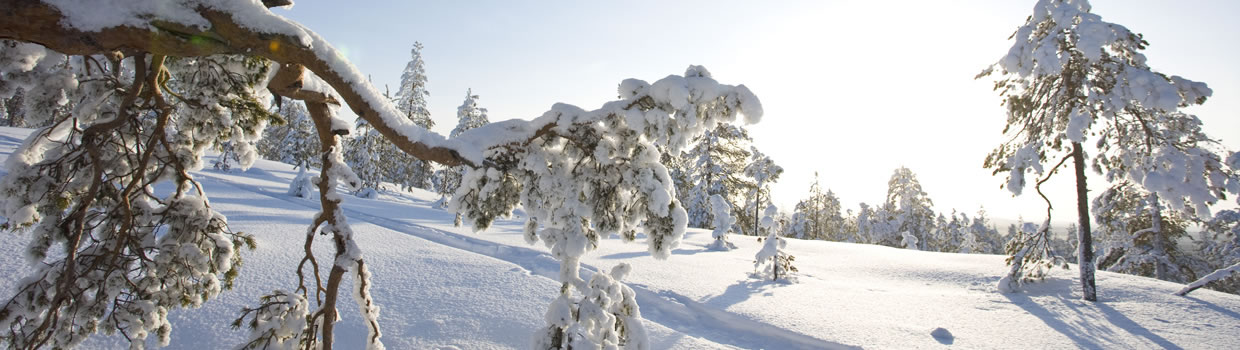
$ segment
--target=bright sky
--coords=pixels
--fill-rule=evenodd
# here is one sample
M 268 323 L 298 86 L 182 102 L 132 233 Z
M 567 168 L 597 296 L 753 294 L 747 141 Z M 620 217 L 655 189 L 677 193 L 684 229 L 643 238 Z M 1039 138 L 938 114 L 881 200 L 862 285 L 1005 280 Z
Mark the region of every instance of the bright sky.
M 395 90 L 414 41 L 423 42 L 435 131 L 445 134 L 456 124 L 455 113 L 469 87 L 479 96 L 492 121 L 538 117 L 556 101 L 593 109 L 616 97 L 616 85 L 627 77 L 653 81 L 670 74 L 682 74 L 689 64 L 705 65 L 722 83 L 747 85 L 762 100 L 766 113 L 762 122 L 748 127 L 758 147 L 786 170 L 773 192 L 778 205 L 787 210 L 805 195 L 816 171 L 823 186 L 832 189 L 848 207 L 884 201 L 888 178 L 899 165 L 912 169 L 940 212 L 958 209 L 971 214 L 983 205 L 991 217 L 1041 220 L 1045 206 L 1031 189 L 1016 199 L 998 186 L 1005 180 L 980 167 L 986 154 L 1000 143 L 1005 115 L 990 80 L 974 80 L 973 76 L 1008 52 L 1008 38 L 1031 12 L 1035 1 L 621 1 L 477 1 L 414 3 L 406 1 L 299 1 L 292 11 L 277 11 L 318 32 L 339 48 L 382 89 L 385 84 Z M 1150 44 L 1145 53 L 1154 70 L 1208 83 L 1215 95 L 1203 106 L 1189 110 L 1203 118 L 1207 132 L 1232 150 L 1240 150 L 1240 25 L 1240 2 L 1228 0 L 1194 1 L 1094 0 L 1093 12 L 1143 35 Z M 1047 183 L 1058 223 L 1075 219 L 1070 171 Z M 1104 185 L 1093 184 L 1094 195 Z

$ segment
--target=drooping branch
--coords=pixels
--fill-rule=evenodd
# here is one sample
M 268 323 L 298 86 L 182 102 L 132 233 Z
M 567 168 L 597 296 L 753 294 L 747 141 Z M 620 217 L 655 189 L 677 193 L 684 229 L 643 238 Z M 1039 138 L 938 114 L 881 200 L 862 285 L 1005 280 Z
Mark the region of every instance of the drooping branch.
M 348 130 L 338 130 L 333 119 L 331 106 L 340 104 L 330 93 L 307 87 L 305 67 L 295 64 L 284 64 L 268 83 L 268 89 L 277 95 L 303 101 L 312 120 L 320 142 L 322 159 L 319 181 L 320 203 L 321 210 L 314 220 L 307 233 L 303 261 L 298 265 L 299 284 L 298 291 L 306 292 L 304 277 L 302 270 L 307 261 L 311 263 L 315 280 L 315 300 L 321 303 L 319 310 L 309 317 L 307 329 L 321 329 L 319 347 L 331 350 L 334 340 L 334 326 L 338 316 L 337 304 L 340 287 L 349 265 L 356 269 L 358 294 L 363 302 L 363 314 L 375 311 L 373 303 L 369 296 L 367 274 L 364 263 L 360 256 L 350 250 L 355 248 L 341 208 L 341 199 L 336 193 L 336 179 L 349 170 L 335 169 L 345 165 L 338 160 L 341 149 L 340 136 L 346 134 Z M 336 259 L 330 270 L 325 287 L 320 278 L 318 265 L 310 248 L 318 230 L 332 234 Z M 373 317 L 366 317 L 368 326 L 371 331 L 367 340 L 369 344 L 378 343 L 380 335 L 378 323 Z M 313 347 L 316 343 L 313 333 L 304 346 Z M 347 265 L 342 265 L 342 260 L 347 260 Z
M 148 20 L 149 27 L 115 26 L 93 31 L 85 31 L 68 27 L 69 18 L 54 6 L 35 0 L 0 0 L 0 37 L 39 44 L 65 54 L 86 55 L 119 52 L 130 54 L 148 53 L 167 56 L 192 57 L 222 54 L 238 54 L 260 56 L 285 65 L 299 65 L 312 72 L 333 88 L 354 112 L 402 150 L 418 158 L 450 166 L 475 164 L 445 145 L 445 138 L 396 118 L 384 118 L 399 115 L 387 101 L 382 100 L 366 80 L 340 59 L 341 54 L 316 35 L 305 31 L 280 33 L 264 32 L 247 27 L 235 19 L 233 14 L 201 4 L 194 9 L 210 26 L 204 29 L 156 18 Z M 290 28 L 302 28 L 297 24 L 270 13 L 264 8 L 255 6 L 246 13 L 248 23 L 278 23 Z M 280 88 L 298 88 L 302 87 L 285 85 Z M 305 83 L 301 78 L 289 81 Z

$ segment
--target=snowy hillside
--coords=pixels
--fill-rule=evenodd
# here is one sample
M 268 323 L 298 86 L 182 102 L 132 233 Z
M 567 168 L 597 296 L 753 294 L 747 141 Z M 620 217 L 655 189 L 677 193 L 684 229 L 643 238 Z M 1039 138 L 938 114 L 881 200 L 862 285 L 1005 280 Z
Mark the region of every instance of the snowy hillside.
M 1018 294 L 999 294 L 994 285 L 1005 270 L 1002 256 L 929 253 L 876 246 L 816 241 L 788 240 L 799 271 L 796 283 L 774 283 L 752 276 L 754 255 L 762 245 L 752 237 L 732 237 L 739 249 L 727 252 L 706 251 L 711 232 L 692 228 L 668 261 L 650 258 L 645 244 L 606 239 L 583 262 L 588 271 L 606 270 L 624 261 L 634 266 L 626 280 L 636 292 L 654 348 L 767 348 L 771 349 L 872 348 L 1188 348 L 1219 349 L 1240 347 L 1240 297 L 1202 289 L 1185 298 L 1172 295 L 1181 285 L 1139 277 L 1099 272 L 1099 303 L 1082 302 L 1074 271 L 1056 271 L 1049 280 Z M 543 246 L 528 246 L 521 237 L 520 218 L 498 222 L 490 231 L 476 233 L 452 226 L 452 214 L 430 207 L 438 198 L 427 192 L 381 194 L 378 199 L 345 198 L 345 208 L 373 274 L 373 294 L 381 309 L 383 340 L 389 349 L 452 348 L 460 349 L 525 348 L 560 286 L 552 279 L 559 266 Z M 196 310 L 174 311 L 171 349 L 230 348 L 248 334 L 228 326 L 242 307 L 255 305 L 258 296 L 276 289 L 293 289 L 302 240 L 319 201 L 286 196 L 287 184 L 297 174 L 290 165 L 260 160 L 249 171 L 199 171 L 194 174 L 206 186 L 212 205 L 229 217 L 230 228 L 255 235 L 259 249 L 244 253 L 245 262 L 235 288 Z M 22 254 L 23 236 L 0 242 L 0 283 L 11 288 L 27 269 Z M 352 302 L 343 304 L 337 343 L 347 348 L 360 348 L 366 331 Z M 0 152 L 5 156 L 19 144 L 29 130 L 0 128 Z M 85 348 L 121 348 L 123 337 L 99 337 L 87 341 Z

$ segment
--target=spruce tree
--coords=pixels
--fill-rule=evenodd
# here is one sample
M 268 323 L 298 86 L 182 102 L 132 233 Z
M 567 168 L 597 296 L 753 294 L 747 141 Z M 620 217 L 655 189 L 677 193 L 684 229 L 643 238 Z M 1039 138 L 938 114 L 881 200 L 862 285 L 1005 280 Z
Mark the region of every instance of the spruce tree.
M 347 140 L 344 156 L 345 164 L 355 173 L 361 185 L 355 194 L 363 198 L 377 198 L 379 191 L 383 191 L 382 184 L 385 179 L 384 174 L 384 166 L 389 163 L 384 158 L 390 143 L 367 121 L 363 119 L 358 119 L 355 124 L 352 138 Z
M 429 92 L 426 87 L 427 79 L 424 60 L 421 52 L 424 46 L 419 42 L 415 42 L 411 51 L 411 58 L 402 73 L 400 87 L 396 95 L 396 108 L 410 120 L 416 126 L 429 130 L 435 125 L 427 106 L 427 99 Z M 406 154 L 400 151 L 396 146 L 392 145 L 385 153 L 389 157 L 391 166 L 387 173 L 388 180 L 402 187 L 407 190 L 413 188 L 432 189 L 431 180 L 434 170 L 431 163 Z
M 455 138 L 469 130 L 480 127 L 489 123 L 486 108 L 479 107 L 478 102 L 479 96 L 472 93 L 472 89 L 468 89 L 463 103 L 457 110 L 458 125 L 450 132 L 450 137 Z M 437 171 L 434 178 L 436 192 L 441 195 L 440 205 L 446 204 L 447 199 L 451 197 L 460 186 L 465 169 L 461 167 L 449 167 Z M 459 221 L 459 214 L 457 220 Z
M 278 161 L 300 168 L 321 166 L 318 157 L 319 141 L 314 129 L 313 123 L 303 102 L 290 100 L 280 103 L 276 113 L 282 120 L 282 124 L 268 126 L 262 140 L 256 145 L 261 156 L 266 159 Z M 281 99 L 285 97 L 276 97 Z

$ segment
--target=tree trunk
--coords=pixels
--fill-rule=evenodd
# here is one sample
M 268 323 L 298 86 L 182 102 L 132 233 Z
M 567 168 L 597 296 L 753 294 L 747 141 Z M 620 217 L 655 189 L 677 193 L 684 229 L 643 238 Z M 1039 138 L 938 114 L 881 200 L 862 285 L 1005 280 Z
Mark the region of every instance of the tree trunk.
M 754 223 L 754 230 L 753 232 L 755 236 L 761 236 L 759 229 L 760 222 L 759 213 L 760 199 L 761 197 L 760 186 L 759 184 L 755 192 L 755 198 L 754 202 L 755 208 L 755 212 L 753 217 Z
M 1167 256 L 1163 240 L 1162 231 L 1162 220 L 1160 204 L 1156 193 L 1151 193 L 1149 198 L 1151 209 L 1151 237 L 1154 252 L 1161 257 L 1155 261 L 1155 278 L 1162 280 L 1168 280 L 1166 266 L 1163 262 L 1162 258 Z
M 1073 148 L 1072 155 L 1074 163 L 1076 179 L 1079 239 L 1078 262 L 1080 269 L 1080 278 L 1082 285 L 1083 299 L 1087 301 L 1096 301 L 1095 269 L 1090 224 L 1084 157 L 1082 147 L 1079 142 L 1072 142 Z
M 773 281 L 778 281 L 779 277 L 779 273 L 778 268 L 780 263 L 779 258 L 779 254 L 777 250 L 776 254 L 772 258 L 772 269 Z M 773 238 L 774 239 L 779 240 L 778 236 Z M 768 236 L 768 239 L 773 239 L 770 237 Z
M 334 228 L 343 222 L 337 215 L 341 215 L 339 198 L 333 198 L 330 194 L 335 193 L 334 181 L 328 181 L 333 175 L 333 163 L 330 158 L 334 149 L 341 147 L 335 130 L 332 129 L 332 116 L 326 99 L 316 95 L 322 92 L 298 91 L 284 91 L 291 95 L 302 95 L 300 99 L 304 101 L 319 136 L 322 153 L 321 179 L 319 183 L 321 211 L 325 221 Z M 337 263 L 339 257 L 347 252 L 345 238 L 338 232 L 332 232 L 336 259 L 333 259 L 333 266 L 329 273 L 324 302 L 321 307 L 323 312 L 320 349 L 332 350 L 334 341 L 334 325 L 338 317 L 337 302 L 341 281 L 346 270 Z M 286 65 L 272 80 L 276 81 L 302 76 L 303 67 Z

